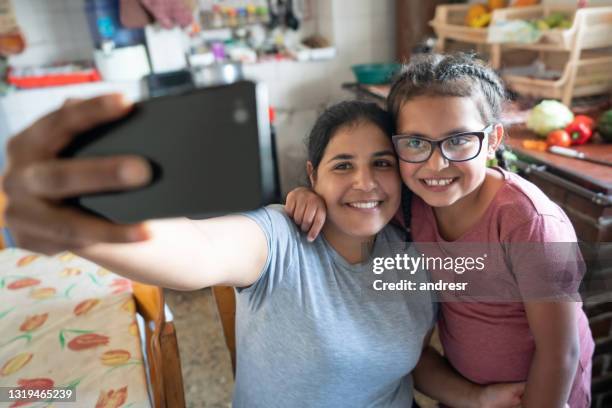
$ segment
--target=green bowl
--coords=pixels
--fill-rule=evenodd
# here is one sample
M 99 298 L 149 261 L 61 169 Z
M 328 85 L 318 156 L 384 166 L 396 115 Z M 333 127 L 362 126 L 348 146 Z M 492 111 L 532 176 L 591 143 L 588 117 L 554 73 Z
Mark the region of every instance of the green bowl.
M 351 68 L 358 82 L 362 84 L 370 84 L 370 85 L 390 83 L 393 77 L 401 68 L 401 64 L 395 63 L 375 63 L 373 64 L 365 64 L 353 65 Z

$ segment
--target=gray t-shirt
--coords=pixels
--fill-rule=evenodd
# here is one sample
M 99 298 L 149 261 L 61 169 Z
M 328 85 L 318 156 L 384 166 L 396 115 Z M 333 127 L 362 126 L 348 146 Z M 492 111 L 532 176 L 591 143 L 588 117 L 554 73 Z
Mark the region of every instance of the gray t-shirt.
M 260 277 L 253 285 L 237 290 L 236 338 L 237 342 L 237 368 L 233 404 L 234 408 L 251 407 L 411 407 L 413 396 L 412 371 L 420 356 L 424 338 L 434 323 L 436 308 L 431 295 L 426 292 L 380 292 L 372 290 L 372 281 L 378 277 L 372 273 L 371 263 L 351 265 L 334 250 L 321 235 L 311 244 L 299 229 L 285 214 L 282 206 L 275 205 L 247 213 L 264 231 L 268 243 L 269 255 Z M 380 232 L 376 238 L 372 256 L 394 256 L 404 236 L 399 228 L 389 225 Z M 421 271 L 412 276 L 426 281 L 426 274 Z

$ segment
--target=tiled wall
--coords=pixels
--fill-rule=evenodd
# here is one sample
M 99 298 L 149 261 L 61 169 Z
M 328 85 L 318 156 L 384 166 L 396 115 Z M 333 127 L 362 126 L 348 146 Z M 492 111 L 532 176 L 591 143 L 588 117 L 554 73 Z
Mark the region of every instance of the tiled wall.
M 65 61 L 86 60 L 92 58 L 93 45 L 88 29 L 87 21 L 85 15 L 85 0 L 13 0 L 17 21 L 25 33 L 27 44 L 27 50 L 22 54 L 11 58 L 11 63 L 18 66 L 41 65 Z
M 285 192 L 305 181 L 305 161 L 306 157 L 304 141 L 318 114 L 329 104 L 354 96 L 341 89 L 342 83 L 355 81 L 349 66 L 360 63 L 393 61 L 395 54 L 395 0 L 319 0 L 317 11 L 318 30 L 333 42 L 338 52 L 337 57 L 331 61 L 302 63 L 288 62 L 277 64 L 276 74 L 266 81 L 271 91 L 271 101 L 280 109 L 277 116 L 278 144 L 280 154 L 281 184 Z

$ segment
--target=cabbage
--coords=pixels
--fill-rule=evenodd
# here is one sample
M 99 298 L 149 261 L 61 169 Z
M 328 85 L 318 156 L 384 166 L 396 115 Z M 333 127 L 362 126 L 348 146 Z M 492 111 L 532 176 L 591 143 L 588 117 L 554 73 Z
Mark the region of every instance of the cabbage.
M 538 134 L 539 136 L 546 137 L 549 132 L 553 130 L 564 128 L 573 121 L 574 117 L 573 113 L 565 105 L 558 101 L 554 100 L 544 100 L 533 108 L 529 114 L 527 121 L 527 128 Z

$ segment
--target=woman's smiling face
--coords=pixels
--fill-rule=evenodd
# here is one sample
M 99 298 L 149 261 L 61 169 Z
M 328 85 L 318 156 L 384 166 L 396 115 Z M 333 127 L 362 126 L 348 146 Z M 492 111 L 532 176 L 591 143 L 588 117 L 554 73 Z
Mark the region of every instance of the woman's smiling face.
M 462 162 L 450 162 L 442 156 L 439 147 L 435 149 L 428 161 L 421 163 L 411 163 L 400 161 L 400 173 L 405 184 L 428 204 L 433 207 L 445 207 L 450 206 L 478 189 L 485 179 L 487 158 L 493 157 L 497 143 L 489 144 L 490 135 L 486 135 L 482 143 L 482 147 L 479 154 L 471 160 Z M 400 135 L 418 135 L 433 140 L 438 140 L 453 134 L 464 132 L 481 130 L 490 124 L 484 122 L 472 97 L 427 96 L 418 96 L 403 103 L 398 116 L 397 130 Z
M 362 239 L 369 239 L 380 231 L 392 218 L 399 208 L 401 187 L 397 166 L 397 161 L 390 138 L 377 126 L 370 122 L 360 121 L 354 124 L 343 126 L 334 133 L 325 149 L 322 159 L 317 169 L 313 171 L 312 164 L 308 162 L 308 172 L 314 191 L 322 197 L 326 204 L 328 217 L 323 231 L 327 233 Z

